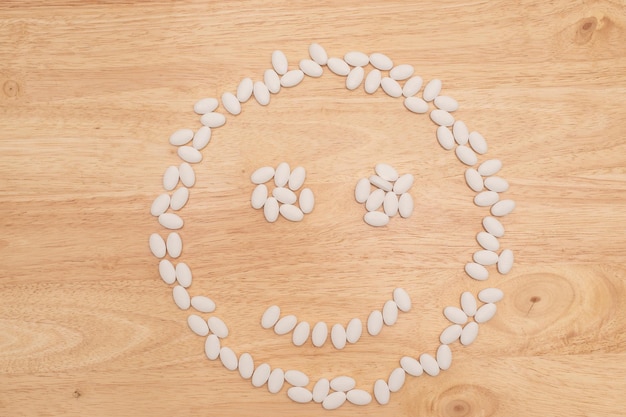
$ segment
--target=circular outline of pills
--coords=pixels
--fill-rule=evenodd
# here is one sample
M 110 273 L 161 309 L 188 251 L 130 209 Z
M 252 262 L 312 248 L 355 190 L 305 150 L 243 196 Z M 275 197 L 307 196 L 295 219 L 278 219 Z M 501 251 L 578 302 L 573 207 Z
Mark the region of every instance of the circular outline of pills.
M 508 214 L 515 209 L 515 201 L 508 199 L 500 200 L 500 193 L 508 190 L 508 183 L 496 174 L 503 164 L 497 159 L 484 160 L 477 168 L 478 156 L 487 153 L 487 141 L 477 132 L 470 132 L 464 122 L 456 120 L 451 113 L 458 109 L 458 103 L 451 97 L 440 95 L 442 82 L 435 78 L 425 85 L 421 98 L 416 96 L 424 83 L 420 76 L 413 76 L 414 68 L 408 64 L 394 65 L 390 58 L 380 53 L 349 52 L 342 58 L 330 57 L 318 43 L 308 47 L 311 58 L 300 60 L 299 69 L 289 70 L 288 58 L 279 50 L 272 52 L 272 69 L 265 70 L 263 82 L 246 78 L 241 81 L 235 94 L 226 91 L 220 100 L 227 113 L 235 116 L 241 113 L 241 104 L 253 97 L 263 106 L 269 104 L 270 95 L 299 84 L 305 75 L 314 78 L 323 76 L 323 65 L 336 75 L 344 77 L 347 89 L 354 90 L 363 83 L 367 94 L 373 94 L 380 88 L 392 98 L 404 97 L 404 106 L 413 113 L 422 114 L 429 112 L 430 118 L 437 126 L 436 137 L 442 148 L 455 151 L 456 157 L 466 166 L 465 177 L 468 186 L 475 192 L 474 204 L 490 208 L 491 215 L 483 218 L 483 229 L 476 238 L 480 248 L 464 268 L 466 275 L 478 281 L 488 280 L 489 272 L 487 267 L 495 265 L 500 274 L 507 274 L 513 266 L 513 253 L 509 248 L 497 253 L 500 248 L 498 238 L 503 236 L 504 228 L 497 218 Z M 401 390 L 407 374 L 416 377 L 425 373 L 433 377 L 450 367 L 452 359 L 450 344 L 458 340 L 466 347 L 477 338 L 479 325 L 495 317 L 497 303 L 504 295 L 498 288 L 484 288 L 476 296 L 483 304 L 478 307 L 475 295 L 466 291 L 461 294 L 460 307 L 446 306 L 442 313 L 452 323 L 442 331 L 435 355 L 423 352 L 418 359 L 410 356 L 402 357 L 387 379 L 376 379 L 373 388 L 373 396 L 367 390 L 355 389 L 356 381 L 350 377 L 320 378 L 309 391 L 309 377 L 297 370 L 272 369 L 266 362 L 256 366 L 250 353 L 237 354 L 220 341 L 229 335 L 227 324 L 213 314 L 206 320 L 198 314 L 190 314 L 187 321 L 191 331 L 205 338 L 205 353 L 210 360 L 220 359 L 225 368 L 232 371 L 237 370 L 244 379 L 251 379 L 254 387 L 267 385 L 270 393 L 278 393 L 286 383 L 292 386 L 286 391 L 289 398 L 299 403 L 318 402 L 326 409 L 335 409 L 347 402 L 357 405 L 367 405 L 374 399 L 381 405 L 389 403 L 391 393 Z M 152 254 L 159 259 L 159 276 L 169 285 L 176 284 L 172 291 L 175 304 L 184 311 L 192 307 L 199 313 L 212 313 L 216 306 L 210 298 L 199 295 L 191 297 L 187 289 L 192 283 L 191 268 L 183 261 L 174 266 L 165 256 L 175 259 L 182 254 L 182 240 L 176 230 L 183 227 L 183 220 L 178 214 L 167 212 L 181 210 L 188 202 L 189 190 L 195 183 L 195 173 L 191 165 L 202 161 L 202 151 L 210 142 L 212 130 L 225 124 L 226 116 L 216 111 L 220 102 L 213 97 L 197 101 L 193 110 L 201 116 L 202 127 L 195 132 L 190 129 L 180 129 L 170 136 L 170 144 L 178 147 L 177 154 L 183 161 L 179 167 L 169 166 L 164 173 L 163 184 L 166 191 L 173 191 L 181 182 L 183 186 L 170 194 L 164 193 L 156 197 L 151 206 L 151 214 L 157 217 L 160 225 L 171 231 L 166 241 L 157 233 L 150 234 L 149 245 Z M 365 78 L 364 67 L 369 64 L 374 67 Z M 430 110 L 429 102 L 434 102 L 436 109 Z M 403 87 L 398 82 L 406 80 Z

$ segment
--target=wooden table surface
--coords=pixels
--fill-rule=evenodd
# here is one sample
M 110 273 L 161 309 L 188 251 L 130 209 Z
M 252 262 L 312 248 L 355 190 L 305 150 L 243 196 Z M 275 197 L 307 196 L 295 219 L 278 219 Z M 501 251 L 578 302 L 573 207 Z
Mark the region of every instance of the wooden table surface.
M 0 266 L 0 416 L 349 416 L 624 416 L 626 397 L 626 5 L 623 1 L 382 1 L 372 2 L 162 1 L 3 1 L 0 5 Z M 353 50 L 387 53 L 396 63 L 411 63 L 423 79 L 442 78 L 444 91 L 462 104 L 454 116 L 485 136 L 490 151 L 479 159 L 500 158 L 517 209 L 502 220 L 506 230 L 501 247 L 514 250 L 516 261 L 512 272 L 477 283 L 463 274 L 463 266 L 478 247 L 474 237 L 487 210 L 472 205 L 473 192 L 464 184 L 462 164 L 435 142 L 435 125 L 425 116 L 409 113 L 398 98 L 344 89 L 344 79 L 329 72 L 272 96 L 269 107 L 247 101 L 241 114 L 213 132 L 187 206 L 182 209 L 184 250 L 177 262 L 188 262 L 195 278 L 189 292 L 210 296 L 218 305 L 214 314 L 229 323 L 230 334 L 223 343 L 275 368 L 303 370 L 314 380 L 344 374 L 356 377 L 359 387 L 371 391 L 375 379 L 386 378 L 402 356 L 436 352 L 439 332 L 447 325 L 441 309 L 459 304 L 460 293 L 495 286 L 506 292 L 493 321 L 480 326 L 479 338 L 469 347 L 453 344 L 453 367 L 436 377 L 410 377 L 388 405 L 344 406 L 326 413 L 318 404 L 295 404 L 286 397 L 286 385 L 277 395 L 258 388 L 204 355 L 204 339 L 188 331 L 187 314 L 172 303 L 171 289 L 158 278 L 158 261 L 147 249 L 150 233 L 168 234 L 149 213 L 151 201 L 162 192 L 162 174 L 168 166 L 181 163 L 167 139 L 174 130 L 201 126 L 192 109 L 195 100 L 234 90 L 244 76 L 260 80 L 274 49 L 282 49 L 294 69 L 313 41 L 322 44 L 332 57 Z M 396 286 L 408 290 L 414 307 L 376 337 L 368 336 L 342 350 L 292 346 L 289 336 L 278 336 L 258 325 L 262 312 L 273 303 L 302 320 L 344 324 L 382 306 Z M 315 192 L 316 209 L 298 224 L 281 219 L 270 225 L 249 204 L 251 171 L 283 161 L 307 168 L 306 185 Z M 375 229 L 363 224 L 364 208 L 353 200 L 354 185 L 380 161 L 414 175 L 415 212 L 409 219 L 393 218 L 387 227 Z

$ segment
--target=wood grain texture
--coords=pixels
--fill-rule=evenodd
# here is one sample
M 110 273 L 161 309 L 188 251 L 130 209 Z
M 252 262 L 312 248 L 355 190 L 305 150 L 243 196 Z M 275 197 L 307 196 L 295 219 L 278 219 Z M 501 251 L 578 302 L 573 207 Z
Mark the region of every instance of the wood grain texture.
M 516 266 L 506 277 L 494 273 L 488 283 L 506 292 L 495 319 L 480 328 L 479 340 L 467 348 L 454 344 L 452 368 L 437 377 L 410 378 L 387 406 L 344 406 L 332 415 L 395 416 L 622 416 L 626 405 L 626 266 L 626 4 L 622 1 L 410 1 L 368 2 L 167 1 L 123 2 L 55 1 L 39 2 L 4 0 L 0 5 L 0 266 L 0 416 L 163 416 L 196 415 L 263 416 L 321 415 L 319 404 L 294 405 L 282 391 L 275 396 L 205 358 L 202 339 L 188 331 L 185 313 L 175 307 L 147 246 L 149 233 L 167 234 L 148 213 L 151 202 L 161 191 L 161 177 L 166 167 L 180 162 L 167 139 L 176 128 L 200 126 L 191 106 L 197 99 L 235 90 L 242 77 L 260 79 L 273 49 L 283 49 L 293 68 L 312 42 L 319 42 L 335 57 L 351 50 L 386 52 L 397 63 L 412 63 L 424 79 L 441 78 L 446 92 L 462 104 L 455 116 L 488 138 L 488 155 L 505 161 L 501 174 L 512 184 L 506 194 L 517 201 L 515 213 L 502 219 L 507 231 L 500 243 L 516 252 Z M 474 237 L 487 210 L 473 206 L 460 163 L 436 144 L 432 121 L 405 111 L 399 99 L 344 90 L 344 79 L 328 74 L 273 96 L 267 109 L 252 101 L 214 133 L 184 213 L 182 261 L 190 263 L 194 274 L 192 293 L 210 295 L 218 304 L 216 314 L 232 326 L 227 342 L 237 353 L 251 351 L 257 363 L 305 371 L 313 380 L 346 373 L 355 377 L 360 387 L 370 391 L 375 379 L 387 377 L 401 356 L 435 352 L 439 332 L 446 326 L 442 307 L 458 304 L 461 291 L 476 292 L 487 285 L 465 278 L 461 267 L 477 248 Z M 304 320 L 346 323 L 381 307 L 396 285 L 408 289 L 415 307 L 376 337 L 369 336 L 339 352 L 331 348 L 294 347 L 288 338 L 259 327 L 260 314 L 273 303 Z M 307 168 L 307 186 L 314 189 L 317 207 L 302 223 L 266 223 L 249 205 L 251 171 L 284 161 Z M 377 231 L 362 223 L 363 208 L 352 200 L 354 184 L 381 160 L 415 176 L 416 214 Z

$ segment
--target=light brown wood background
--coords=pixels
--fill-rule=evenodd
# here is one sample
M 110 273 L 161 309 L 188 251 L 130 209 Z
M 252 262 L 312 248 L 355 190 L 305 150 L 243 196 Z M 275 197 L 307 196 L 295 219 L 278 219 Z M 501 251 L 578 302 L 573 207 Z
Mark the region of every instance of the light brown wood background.
M 281 2 L 251 1 L 36 2 L 3 0 L 0 9 L 0 416 L 312 416 L 321 414 L 379 416 L 623 416 L 626 405 L 626 6 L 623 1 L 355 1 Z M 230 324 L 229 346 L 276 367 L 302 369 L 313 378 L 349 373 L 368 391 L 376 378 L 386 378 L 401 355 L 435 351 L 439 332 L 447 325 L 440 310 L 458 303 L 459 293 L 494 285 L 507 293 L 494 320 L 481 328 L 478 340 L 469 348 L 454 344 L 453 368 L 437 377 L 410 378 L 388 405 L 352 406 L 325 413 L 318 404 L 294 405 L 283 391 L 274 396 L 204 357 L 203 339 L 193 335 L 157 273 L 157 260 L 148 252 L 149 233 L 167 234 L 148 213 L 152 199 L 161 192 L 161 176 L 167 166 L 180 163 L 167 137 L 179 127 L 200 127 L 191 105 L 198 99 L 234 90 L 244 76 L 260 79 L 274 49 L 284 50 L 294 68 L 312 42 L 319 42 L 335 57 L 352 50 L 385 52 L 398 63 L 412 63 L 424 79 L 442 78 L 445 92 L 462 103 L 456 116 L 487 137 L 490 157 L 500 157 L 518 209 L 503 220 L 507 231 L 501 243 L 516 253 L 516 263 L 510 275 L 493 274 L 487 284 L 473 282 L 462 274 L 462 266 L 477 248 L 474 237 L 487 210 L 473 207 L 460 162 L 436 144 L 432 121 L 405 111 L 399 99 L 344 90 L 342 78 L 328 74 L 276 95 L 267 109 L 251 101 L 214 134 L 183 215 L 184 260 L 195 273 L 191 293 L 209 295 L 219 304 L 216 313 Z M 408 289 L 415 306 L 394 325 L 339 352 L 331 348 L 293 347 L 288 339 L 259 328 L 260 315 L 271 302 L 307 321 L 346 322 L 381 306 L 397 285 Z M 266 223 L 249 205 L 249 174 L 256 168 L 285 161 L 306 167 L 318 206 L 302 223 Z M 409 220 L 393 219 L 388 227 L 374 230 L 362 224 L 364 209 L 352 200 L 354 183 L 382 161 L 415 175 L 416 212 Z

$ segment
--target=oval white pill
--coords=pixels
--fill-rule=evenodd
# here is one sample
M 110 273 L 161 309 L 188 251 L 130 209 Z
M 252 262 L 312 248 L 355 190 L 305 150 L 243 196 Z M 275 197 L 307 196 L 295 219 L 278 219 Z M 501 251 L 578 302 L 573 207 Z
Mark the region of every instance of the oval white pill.
M 162 213 L 158 218 L 159 223 L 164 227 L 168 229 L 174 230 L 179 229 L 183 227 L 183 221 L 178 215 L 171 213 Z
M 482 265 L 478 263 L 471 262 L 466 263 L 464 268 L 467 275 L 476 280 L 482 281 L 488 279 L 489 274 L 487 269 Z
M 493 265 L 498 262 L 498 254 L 495 252 L 487 250 L 481 250 L 474 252 L 473 257 L 474 262 L 486 266 Z
M 376 69 L 385 71 L 390 70 L 393 66 L 393 61 L 387 56 L 381 53 L 372 53 L 369 57 L 370 62 Z
M 179 210 L 184 207 L 188 200 L 189 196 L 189 190 L 185 187 L 181 187 L 175 191 L 172 195 L 170 202 L 170 207 L 175 211 Z
M 299 166 L 292 170 L 289 176 L 288 183 L 288 187 L 293 191 L 298 190 L 303 184 L 305 180 L 306 176 L 306 172 L 304 168 Z
M 398 307 L 396 303 L 392 300 L 387 300 L 384 305 L 382 311 L 383 321 L 385 325 L 390 326 L 396 323 L 398 316 Z
M 292 336 L 292 341 L 295 346 L 302 346 L 307 340 L 309 336 L 310 332 L 310 326 L 308 322 L 301 322 L 296 325 L 293 331 Z
M 404 174 L 397 179 L 394 184 L 393 188 L 393 192 L 400 195 L 406 192 L 410 189 L 413 184 L 414 180 L 414 176 L 411 174 Z
M 368 225 L 376 227 L 381 227 L 387 225 L 389 221 L 389 217 L 384 213 L 376 211 L 368 211 L 364 216 L 364 220 Z
M 322 406 L 324 409 L 331 410 L 339 408 L 346 400 L 346 394 L 343 392 L 333 392 L 326 397 L 322 402 Z
M 163 259 L 159 263 L 159 273 L 163 281 L 167 284 L 173 284 L 176 279 L 175 272 L 175 268 L 173 264 L 168 260 Z
M 287 315 L 278 320 L 274 327 L 275 334 L 282 335 L 287 334 L 293 330 L 297 323 L 297 317 L 294 315 Z
M 168 193 L 163 193 L 156 197 L 152 204 L 150 209 L 151 215 L 155 216 L 159 216 L 159 215 L 164 213 L 168 208 L 170 204 L 170 197 Z
M 251 177 L 251 181 L 255 184 L 261 184 L 267 182 L 274 177 L 275 173 L 275 169 L 269 166 L 265 166 L 257 169 L 252 173 Z
M 252 78 L 247 77 L 242 79 L 237 88 L 236 97 L 238 101 L 242 103 L 247 102 L 250 98 L 253 92 L 253 83 L 254 85 Z
M 361 67 L 366 66 L 369 62 L 369 58 L 367 54 L 357 51 L 350 51 L 344 55 L 345 62 L 352 66 L 357 67 Z
M 379 87 L 382 79 L 382 73 L 377 69 L 373 69 L 367 74 L 364 85 L 365 92 L 369 94 L 373 94 Z
M 266 310 L 263 314 L 261 320 L 261 324 L 262 328 L 267 329 L 272 328 L 280 318 L 280 307 L 276 305 L 273 305 L 266 309 Z
M 508 199 L 502 200 L 498 202 L 491 207 L 491 215 L 499 217 L 504 216 L 510 213 L 514 210 L 515 206 L 515 201 Z
M 370 314 L 367 321 L 367 329 L 369 334 L 373 336 L 377 335 L 381 332 L 383 325 L 383 317 L 381 312 L 377 310 L 373 310 Z
M 285 204 L 293 204 L 297 201 L 297 197 L 295 193 L 287 188 L 280 186 L 273 189 L 272 192 L 273 197 L 275 197 L 278 202 Z
M 226 120 L 225 116 L 221 113 L 215 112 L 211 112 L 204 114 L 201 118 L 201 123 L 206 126 L 210 128 L 215 128 L 223 126 L 225 124 Z
M 439 109 L 435 109 L 430 112 L 430 117 L 432 121 L 441 126 L 452 126 L 455 120 L 453 116 L 449 112 Z
M 440 109 L 451 112 L 458 110 L 459 106 L 458 102 L 454 98 L 447 96 L 437 96 L 434 100 L 434 105 Z
M 402 368 L 408 374 L 412 376 L 419 376 L 423 373 L 423 369 L 418 360 L 412 357 L 407 356 L 403 356 L 400 360 L 400 364 Z
M 478 334 L 478 324 L 475 322 L 468 322 L 463 328 L 462 332 L 460 336 L 460 343 L 466 346 L 471 344 L 476 338 Z
M 175 232 L 173 232 L 168 235 L 166 242 L 167 253 L 173 258 L 177 258 L 181 255 L 182 251 L 182 240 L 179 234 Z
M 327 64 L 326 64 L 331 71 L 335 74 L 341 76 L 347 76 L 350 71 L 350 67 L 342 58 L 332 57 L 328 59 Z
M 291 171 L 289 164 L 286 162 L 281 162 L 277 167 L 274 174 L 274 182 L 277 187 L 284 187 L 289 180 L 290 175 Z
M 421 88 L 423 83 L 423 79 L 419 76 L 414 76 L 407 80 L 403 87 L 403 95 L 406 97 L 411 97 L 417 94 Z
M 196 310 L 200 312 L 209 313 L 214 311 L 216 307 L 214 301 L 209 298 L 205 296 L 195 296 L 191 298 L 191 306 Z
M 398 172 L 391 165 L 383 163 L 379 163 L 375 165 L 375 171 L 378 176 L 387 181 L 396 181 L 398 178 Z
M 444 126 L 438 126 L 436 133 L 437 139 L 439 143 L 443 148 L 447 150 L 451 150 L 455 146 L 455 142 L 453 134 L 450 129 Z M 481 182 L 481 188 L 482 186 L 482 180 Z
M 446 344 L 441 344 L 437 350 L 436 354 L 436 358 L 438 365 L 441 370 L 446 370 L 450 368 L 452 360 L 452 353 L 450 347 Z
M 500 254 L 497 264 L 498 273 L 505 274 L 509 273 L 513 266 L 514 258 L 513 252 L 509 249 L 504 249 Z
M 243 353 L 239 358 L 239 362 L 238 367 L 240 376 L 244 379 L 249 379 L 252 377 L 254 370 L 254 361 L 252 357 L 249 353 Z
M 302 81 L 304 77 L 304 72 L 298 69 L 294 69 L 296 70 L 291 70 L 287 72 L 281 77 L 280 82 L 282 87 L 290 88 L 298 85 Z
M 287 370 L 284 375 L 285 381 L 291 385 L 297 387 L 303 387 L 309 385 L 309 379 L 307 375 L 301 371 L 297 370 Z
M 192 145 L 195 149 L 201 150 L 205 148 L 208 144 L 210 142 L 212 130 L 207 126 L 203 126 L 197 130 L 193 138 Z
M 177 151 L 178 156 L 184 161 L 190 163 L 199 163 L 202 159 L 202 153 L 195 148 L 191 146 L 180 146 Z
M 364 70 L 362 66 L 357 66 L 351 70 L 346 78 L 346 88 L 349 90 L 354 90 L 360 86 L 363 81 L 364 77 Z
M 406 373 L 403 368 L 399 367 L 393 370 L 390 375 L 387 382 L 390 392 L 396 392 L 400 390 L 404 384 L 406 377 Z
M 224 92 L 221 98 L 223 106 L 229 113 L 233 115 L 237 115 L 241 113 L 241 103 L 238 99 L 234 94 L 229 92 Z
M 460 145 L 465 145 L 468 143 L 469 135 L 469 131 L 465 123 L 460 120 L 456 120 L 452 128 L 454 138 L 456 142 Z
M 253 191 L 251 197 L 251 206 L 255 209 L 259 209 L 263 207 L 267 199 L 268 195 L 268 190 L 265 184 L 258 184 Z
M 236 370 L 238 365 L 238 359 L 234 351 L 227 347 L 221 347 L 219 356 L 222 363 L 225 368 L 231 371 Z
M 377 175 L 373 175 L 369 177 L 369 179 L 370 183 L 375 186 L 385 191 L 391 191 L 393 187 L 393 185 L 388 181 L 384 179 Z
M 266 363 L 263 363 L 256 367 L 253 373 L 251 382 L 254 387 L 260 387 L 264 385 L 267 381 L 270 375 L 271 371 L 270 365 Z
M 323 68 L 319 64 L 312 60 L 308 59 L 304 59 L 299 62 L 299 67 L 302 72 L 306 75 L 311 77 L 315 77 L 315 78 L 323 76 Z
M 470 148 L 465 145 L 460 145 L 456 147 L 455 152 L 456 155 L 459 160 L 466 165 L 471 166 L 476 164 L 478 160 L 476 154 Z
M 478 294 L 478 299 L 485 303 L 495 303 L 499 301 L 503 298 L 504 295 L 501 289 L 495 288 L 486 288 L 488 289 L 481 290 Z
M 163 258 L 166 254 L 166 244 L 164 240 L 161 236 L 156 233 L 152 233 L 149 238 L 149 246 L 152 253 L 155 257 L 159 258 Z
M 413 211 L 414 206 L 413 199 L 409 193 L 403 193 L 399 199 L 399 213 L 401 217 L 406 218 L 410 217 Z
M 284 375 L 284 371 L 280 368 L 276 368 L 271 371 L 269 376 L 267 384 L 268 384 L 268 391 L 271 393 L 275 393 L 279 392 L 282 388 L 285 382 Z
M 271 223 L 276 221 L 278 217 L 279 213 L 279 205 L 277 200 L 273 197 L 268 197 L 263 208 L 264 210 L 264 216 L 267 221 Z
M 504 228 L 502 224 L 499 220 L 494 217 L 486 216 L 482 222 L 483 226 L 487 232 L 497 237 L 502 237 L 504 234 Z
M 402 88 L 399 83 L 395 80 L 389 77 L 382 77 L 381 82 L 381 86 L 384 92 L 391 97 L 396 98 L 402 96 Z
M 224 322 L 216 316 L 213 316 L 208 319 L 208 323 L 210 331 L 214 334 L 221 339 L 228 337 L 229 332 L 228 328 Z
M 452 343 L 457 340 L 460 336 L 462 332 L 463 328 L 460 324 L 454 324 L 444 329 L 440 335 L 440 342 L 443 344 L 448 344 Z
M 357 183 L 355 190 L 355 198 L 357 202 L 361 203 L 365 203 L 370 194 L 371 187 L 370 186 L 371 184 L 368 178 L 361 178 Z
M 502 162 L 497 159 L 489 159 L 480 164 L 478 168 L 478 172 L 484 177 L 495 175 L 502 167 Z
M 182 310 L 187 310 L 190 306 L 190 298 L 189 294 L 185 288 L 177 284 L 173 289 L 172 293 L 175 304 Z
M 469 187 L 474 191 L 478 192 L 483 189 L 483 180 L 481 176 L 476 169 L 472 168 L 468 168 L 465 172 L 465 180 Z
M 328 335 L 328 328 L 325 322 L 318 322 L 313 328 L 311 336 L 312 338 L 312 342 L 315 347 L 319 347 L 323 346 L 327 339 Z
M 194 104 L 194 112 L 201 115 L 214 111 L 218 107 L 219 103 L 216 98 L 205 98 L 198 101 Z
M 171 134 L 169 141 L 171 145 L 178 146 L 185 145 L 193 139 L 194 134 L 193 130 L 189 129 L 180 129 Z
M 192 280 L 192 275 L 191 270 L 187 264 L 183 262 L 181 262 L 176 265 L 175 269 L 176 273 L 176 278 L 178 282 L 182 287 L 187 288 L 191 286 Z
M 420 355 L 420 359 L 419 360 L 424 372 L 431 376 L 436 376 L 440 373 L 440 369 L 438 364 L 435 358 L 429 354 L 425 353 Z
M 389 76 L 393 79 L 398 81 L 405 80 L 409 78 L 413 75 L 415 70 L 413 66 L 409 64 L 401 64 L 392 68 L 389 72 Z
M 498 239 L 494 236 L 486 232 L 479 232 L 476 237 L 477 241 L 484 249 L 493 251 L 497 251 L 500 246 Z
M 194 314 L 188 316 L 187 320 L 189 328 L 196 334 L 200 336 L 206 336 L 209 332 L 209 328 L 207 322 L 199 316 Z
M 469 134 L 469 143 L 472 148 L 476 153 L 481 154 L 485 154 L 488 149 L 487 143 L 483 136 L 479 133 L 474 131 Z
M 266 84 L 260 81 L 256 81 L 253 86 L 253 94 L 256 100 L 260 105 L 265 106 L 269 104 L 270 100 L 270 94 L 269 90 L 266 85 Z
M 280 50 L 276 50 L 272 52 L 271 59 L 272 66 L 277 74 L 281 75 L 285 74 L 288 70 L 288 61 L 284 53 Z
M 299 386 L 295 386 L 288 389 L 287 394 L 290 399 L 295 402 L 300 403 L 307 403 L 311 401 L 314 395 L 307 389 Z
M 312 395 L 313 393 L 313 401 L 317 403 L 321 403 L 328 394 L 330 389 L 329 380 L 325 378 L 322 378 L 316 382 L 313 388 Z
M 352 389 L 356 386 L 356 382 L 353 378 L 348 376 L 342 375 L 343 376 L 338 376 L 330 380 L 330 388 L 336 391 L 340 391 L 344 392 L 348 391 Z
M 492 205 L 496 203 L 499 199 L 499 193 L 492 191 L 482 191 L 477 194 L 474 198 L 474 204 L 480 207 L 487 207 Z
M 375 380 L 374 389 L 374 396 L 376 400 L 379 404 L 384 405 L 388 404 L 390 397 L 390 393 L 389 388 L 387 382 L 381 379 Z
M 315 204 L 314 195 L 311 189 L 305 187 L 301 192 L 298 201 L 301 211 L 305 214 L 312 212 Z
M 460 308 L 452 306 L 447 306 L 449 307 L 445 307 L 443 313 L 446 318 L 453 323 L 458 324 L 463 324 L 467 322 L 468 318 L 466 314 Z
M 494 317 L 497 309 L 496 304 L 492 303 L 487 303 L 480 307 L 475 314 L 474 319 L 477 323 L 484 323 L 488 321 Z
M 326 65 L 328 58 L 328 56 L 324 48 L 320 44 L 314 43 L 309 46 L 309 53 L 313 61 L 320 65 Z
M 406 312 L 410 311 L 412 305 L 411 300 L 408 294 L 404 289 L 400 288 L 395 288 L 393 292 L 393 300 L 396 304 L 399 310 Z
M 367 199 L 366 204 L 366 209 L 370 212 L 374 211 L 381 207 L 384 200 L 385 194 L 385 190 L 381 189 L 376 189 L 371 193 Z M 370 182 L 373 180 L 370 176 Z
M 179 167 L 179 174 L 181 182 L 187 187 L 192 187 L 195 183 L 195 173 L 191 165 L 187 162 L 183 162 Z
M 486 188 L 492 191 L 500 193 L 507 191 L 509 187 L 509 183 L 504 179 L 500 177 L 496 176 L 490 176 L 484 179 L 484 183 Z
M 304 214 L 300 208 L 291 204 L 282 204 L 279 208 L 280 214 L 285 218 L 290 221 L 297 222 L 303 220 Z
M 163 176 L 163 186 L 165 190 L 170 191 L 175 188 L 179 181 L 179 172 L 178 167 L 174 166 L 169 166 L 166 170 Z
M 280 80 L 278 73 L 272 69 L 267 69 L 264 73 L 264 82 L 269 92 L 273 94 L 277 94 L 281 89 Z
M 428 102 L 434 100 L 440 93 L 442 88 L 442 84 L 441 80 L 437 79 L 432 79 L 434 80 L 429 81 L 424 88 L 423 96 L 424 100 Z
M 396 215 L 398 211 L 399 202 L 398 197 L 394 192 L 391 191 L 386 193 L 383 202 L 383 209 L 385 213 L 390 217 L 392 217 Z
M 209 334 L 205 342 L 205 354 L 209 360 L 216 360 L 219 356 L 221 348 L 221 344 L 219 338 L 213 334 Z
M 358 389 L 354 389 L 346 392 L 346 400 L 355 405 L 365 405 L 369 404 L 372 400 L 371 394 L 364 390 Z
M 421 98 L 417 97 L 408 97 L 404 99 L 404 104 L 407 109 L 414 113 L 421 114 L 426 113 L 429 109 L 428 103 Z
M 361 320 L 357 318 L 352 318 L 349 322 L 346 328 L 346 336 L 347 342 L 352 343 L 356 343 L 360 339 L 362 332 L 362 324 Z
M 334 347 L 339 350 L 343 349 L 345 347 L 347 339 L 346 338 L 346 331 L 344 327 L 340 324 L 334 324 L 331 329 L 331 341 Z

